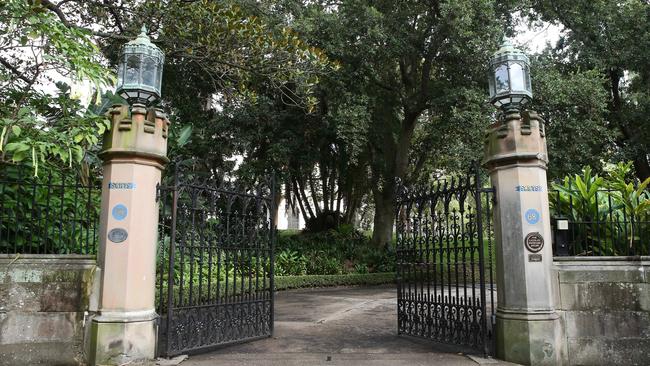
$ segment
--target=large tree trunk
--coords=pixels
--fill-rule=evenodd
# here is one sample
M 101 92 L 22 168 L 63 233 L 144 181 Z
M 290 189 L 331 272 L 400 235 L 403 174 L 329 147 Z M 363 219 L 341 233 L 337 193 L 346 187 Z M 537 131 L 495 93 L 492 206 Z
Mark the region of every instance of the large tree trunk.
M 375 212 L 373 232 L 371 243 L 377 247 L 384 247 L 390 244 L 392 240 L 395 208 L 396 200 L 395 193 L 396 189 L 396 178 L 403 179 L 405 174 L 408 163 L 408 155 L 416 121 L 419 116 L 419 113 L 406 113 L 404 120 L 401 123 L 401 128 L 396 140 L 391 136 L 385 136 L 385 144 L 389 141 L 392 146 L 384 145 L 386 148 L 382 149 L 383 157 L 384 161 L 391 163 L 383 165 L 382 171 L 374 171 L 373 193 L 375 205 Z M 378 184 L 381 180 L 382 184 Z
M 384 186 L 384 190 L 373 189 L 375 206 L 375 213 L 373 223 L 373 233 L 371 241 L 374 246 L 381 248 L 388 246 L 392 240 L 393 233 L 394 213 L 394 190 Z M 395 184 L 390 184 L 391 188 Z
M 641 181 L 642 182 L 649 178 L 650 178 L 650 164 L 648 163 L 648 159 L 644 156 L 639 156 L 634 159 L 634 163 L 635 171 L 637 176 Z M 650 185 L 649 188 L 650 190 Z

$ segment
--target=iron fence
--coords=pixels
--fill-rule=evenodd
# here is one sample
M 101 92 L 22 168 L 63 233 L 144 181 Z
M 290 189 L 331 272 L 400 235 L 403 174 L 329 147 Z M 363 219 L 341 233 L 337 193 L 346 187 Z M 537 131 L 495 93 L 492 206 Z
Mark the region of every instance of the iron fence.
M 482 188 L 479 168 L 475 168 L 471 175 L 457 179 L 440 180 L 422 189 L 403 189 L 398 194 L 396 215 L 397 231 L 398 333 L 425 338 L 441 342 L 471 347 L 486 354 L 492 354 L 494 350 L 495 288 L 492 215 L 492 206 L 495 192 L 493 188 Z
M 159 354 L 167 356 L 199 352 L 219 346 L 270 336 L 273 330 L 273 249 L 275 237 L 273 181 L 266 185 L 259 184 L 252 190 L 228 182 L 191 176 L 192 172 L 172 167 L 174 183 L 158 186 L 158 196 L 160 210 L 156 308 L 161 317 L 159 332 Z
M 39 177 L 34 176 L 34 171 L 29 167 L 6 164 L 0 164 L 0 254 L 96 254 L 98 237 L 101 191 L 101 184 L 99 180 L 90 178 L 84 182 L 77 174 L 50 169 L 47 173 Z
M 575 190 L 549 190 L 549 201 L 551 209 L 554 237 L 554 255 L 563 256 L 615 256 L 650 255 L 650 215 L 648 211 L 634 210 L 645 198 L 641 197 L 636 197 L 626 203 L 621 198 L 617 191 L 609 189 L 599 189 L 591 195 Z

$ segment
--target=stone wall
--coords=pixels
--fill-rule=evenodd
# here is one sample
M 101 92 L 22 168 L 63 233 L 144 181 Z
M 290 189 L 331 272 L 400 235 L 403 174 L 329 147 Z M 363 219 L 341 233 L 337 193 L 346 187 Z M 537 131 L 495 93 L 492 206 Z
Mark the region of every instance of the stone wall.
M 53 365 L 77 365 L 83 362 L 83 337 L 85 317 L 89 308 L 95 268 L 95 258 L 88 256 L 46 255 L 0 255 L 0 356 L 0 365 L 30 365 L 34 364 Z
M 559 308 L 565 324 L 569 364 L 574 365 L 650 365 L 650 257 L 556 257 L 554 262 L 559 282 Z

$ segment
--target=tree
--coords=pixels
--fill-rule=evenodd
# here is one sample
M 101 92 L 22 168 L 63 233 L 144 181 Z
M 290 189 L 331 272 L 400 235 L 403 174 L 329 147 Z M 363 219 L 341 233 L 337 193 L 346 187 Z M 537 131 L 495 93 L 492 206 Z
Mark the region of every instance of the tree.
M 354 131 L 360 132 L 367 151 L 370 170 L 370 182 L 375 204 L 373 243 L 378 246 L 386 245 L 392 238 L 396 178 L 405 179 L 413 139 L 418 125 L 422 122 L 424 113 L 439 117 L 451 109 L 456 98 L 468 88 L 482 88 L 484 83 L 484 68 L 501 32 L 494 2 L 469 0 L 451 2 L 411 1 L 403 2 L 354 0 L 332 6 L 327 2 L 311 2 L 302 10 L 296 10 L 296 29 L 312 35 L 309 39 L 317 39 L 330 58 L 341 62 L 343 76 L 335 76 L 340 85 L 339 94 L 345 97 L 352 95 L 363 96 L 345 100 L 346 109 L 357 111 Z M 297 3 L 289 1 L 287 7 Z M 329 108 L 335 110 L 332 102 Z
M 590 166 L 599 169 L 603 163 L 612 160 L 614 156 L 616 133 L 608 128 L 607 113 L 607 93 L 603 86 L 606 78 L 597 70 L 582 70 L 579 66 L 565 61 L 551 50 L 547 51 L 533 58 L 531 68 L 532 72 L 533 100 L 530 107 L 540 113 L 545 122 L 549 160 L 549 179 L 558 179 L 579 172 L 583 166 Z
M 99 49 L 93 44 L 89 31 L 69 27 L 42 4 L 11 0 L 0 5 L 0 133 L 0 161 L 17 163 L 30 162 L 37 176 L 40 164 L 49 163 L 71 166 L 81 163 L 87 151 L 97 145 L 99 138 L 108 127 L 108 122 L 71 96 L 69 86 L 59 82 L 54 89 L 54 79 L 66 77 L 73 81 L 87 80 L 99 87 L 111 81 L 113 74 L 99 62 Z
M 557 46 L 557 52 L 570 63 L 581 66 L 584 70 L 593 69 L 597 70 L 605 77 L 604 87 L 608 95 L 607 111 L 606 118 L 610 127 L 616 129 L 618 137 L 615 141 L 618 152 L 623 159 L 629 158 L 633 161 L 637 177 L 642 181 L 650 177 L 650 163 L 648 155 L 650 151 L 650 126 L 648 114 L 650 97 L 650 68 L 650 6 L 647 1 L 635 0 L 616 1 L 566 0 L 533 0 L 531 4 L 531 18 L 562 24 L 566 28 L 566 33 Z

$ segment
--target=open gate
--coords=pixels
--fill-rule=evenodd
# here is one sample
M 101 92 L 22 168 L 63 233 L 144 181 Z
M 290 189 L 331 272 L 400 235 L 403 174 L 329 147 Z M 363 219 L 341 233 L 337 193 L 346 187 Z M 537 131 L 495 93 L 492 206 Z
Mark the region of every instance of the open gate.
M 487 355 L 493 354 L 494 344 L 495 301 L 493 236 L 492 231 L 492 206 L 495 192 L 493 188 L 482 188 L 480 176 L 480 168 L 476 167 L 469 176 L 433 182 L 430 186 L 419 188 L 402 187 L 398 193 L 396 210 L 398 309 L 398 333 L 472 348 Z
M 254 190 L 246 190 L 232 183 L 201 179 L 176 169 L 172 183 L 159 186 L 158 195 L 160 208 L 156 306 L 160 317 L 158 354 L 168 356 L 206 351 L 217 346 L 267 337 L 273 333 L 273 250 L 276 230 L 272 213 L 275 202 L 273 198 L 274 182 Z

